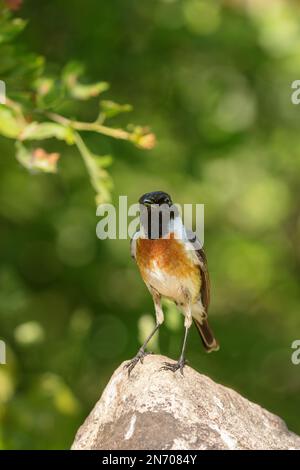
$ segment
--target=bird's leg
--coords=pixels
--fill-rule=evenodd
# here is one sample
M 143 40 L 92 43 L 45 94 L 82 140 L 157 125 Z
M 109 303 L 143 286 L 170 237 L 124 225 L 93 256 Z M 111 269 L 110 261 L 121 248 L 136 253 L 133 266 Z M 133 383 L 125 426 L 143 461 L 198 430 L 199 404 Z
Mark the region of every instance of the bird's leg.
M 149 289 L 152 294 L 154 302 L 155 309 L 156 315 L 156 325 L 143 344 L 134 358 L 128 362 L 125 366 L 128 370 L 128 376 L 139 361 L 142 363 L 145 356 L 153 353 L 145 351 L 147 345 L 161 325 L 164 320 L 164 316 L 163 311 L 161 305 L 161 300 L 160 296 L 157 292 L 152 289 Z
M 128 376 L 136 365 L 139 361 L 143 364 L 143 360 L 146 355 L 152 354 L 152 352 L 149 352 L 145 351 L 145 349 L 148 343 L 154 335 L 158 329 L 160 325 L 161 324 L 156 324 L 155 328 L 153 330 L 140 348 L 137 353 L 135 357 L 125 364 L 125 368 L 129 369 L 128 370 Z
M 189 329 L 192 323 L 192 319 L 191 310 L 189 307 L 189 309 L 185 311 L 185 320 L 184 324 L 185 328 L 185 332 L 183 342 L 181 353 L 181 354 L 177 362 L 175 363 L 164 362 L 163 365 L 160 370 L 170 370 L 174 372 L 176 372 L 179 368 L 181 373 L 183 376 L 183 369 L 187 362 L 185 358 L 185 354 L 187 339 Z
M 185 327 L 185 331 L 182 349 L 180 357 L 176 363 L 172 363 L 166 362 L 162 363 L 165 364 L 159 369 L 162 370 L 172 370 L 170 371 L 176 372 L 179 368 L 181 373 L 183 376 L 183 369 L 187 362 L 185 358 L 185 354 L 186 344 L 189 328 L 189 326 Z

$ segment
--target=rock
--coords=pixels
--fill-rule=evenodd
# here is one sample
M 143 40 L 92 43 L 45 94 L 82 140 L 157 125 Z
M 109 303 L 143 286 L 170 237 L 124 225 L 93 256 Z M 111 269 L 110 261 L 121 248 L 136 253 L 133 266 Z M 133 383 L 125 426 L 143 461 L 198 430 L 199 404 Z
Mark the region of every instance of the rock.
M 157 355 L 145 357 L 143 365 L 138 364 L 129 377 L 123 364 L 116 370 L 96 405 L 77 433 L 72 448 L 77 450 L 92 449 L 118 450 L 133 449 L 155 450 L 176 449 L 194 450 L 219 449 L 300 449 L 300 437 L 289 431 L 283 421 L 278 417 L 244 398 L 233 390 L 218 384 L 189 367 L 185 367 L 183 377 L 180 372 L 160 371 L 163 362 L 170 359 Z

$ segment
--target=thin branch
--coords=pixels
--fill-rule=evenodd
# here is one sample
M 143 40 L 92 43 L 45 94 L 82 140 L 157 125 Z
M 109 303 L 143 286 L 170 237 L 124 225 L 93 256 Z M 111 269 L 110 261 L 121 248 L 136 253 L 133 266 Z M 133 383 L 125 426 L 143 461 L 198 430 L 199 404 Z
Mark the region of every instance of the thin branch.
M 75 137 L 74 142 L 81 155 L 89 175 L 91 183 L 97 194 L 96 201 L 99 205 L 99 203 L 106 202 L 110 200 L 109 186 L 111 182 L 109 174 L 102 168 L 98 166 L 85 143 L 78 132 L 75 132 Z
M 67 118 L 56 113 L 50 112 L 46 114 L 50 119 L 58 123 L 72 128 L 79 131 L 93 131 L 108 136 L 118 139 L 126 140 L 130 140 L 131 134 L 123 129 L 111 128 L 103 125 L 97 122 L 87 123 L 79 121 L 75 121 Z

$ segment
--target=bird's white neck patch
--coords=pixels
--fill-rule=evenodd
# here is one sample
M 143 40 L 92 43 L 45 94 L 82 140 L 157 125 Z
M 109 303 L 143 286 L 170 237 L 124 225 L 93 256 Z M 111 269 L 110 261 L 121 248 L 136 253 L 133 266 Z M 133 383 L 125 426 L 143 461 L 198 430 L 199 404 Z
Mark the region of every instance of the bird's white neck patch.
M 186 235 L 186 231 L 181 218 L 179 215 L 169 221 L 169 233 L 174 233 L 174 237 L 177 239 L 182 240 L 186 240 L 187 236 Z
M 178 214 L 172 217 L 170 211 L 162 211 L 159 219 L 159 214 L 158 212 L 151 215 L 152 218 L 151 219 L 144 217 L 141 219 L 139 236 L 142 238 L 146 238 L 157 239 L 162 238 L 166 239 L 169 237 L 170 233 L 174 234 L 174 238 L 180 240 L 187 240 L 187 233 L 180 215 Z M 151 230 L 149 232 L 149 226 Z

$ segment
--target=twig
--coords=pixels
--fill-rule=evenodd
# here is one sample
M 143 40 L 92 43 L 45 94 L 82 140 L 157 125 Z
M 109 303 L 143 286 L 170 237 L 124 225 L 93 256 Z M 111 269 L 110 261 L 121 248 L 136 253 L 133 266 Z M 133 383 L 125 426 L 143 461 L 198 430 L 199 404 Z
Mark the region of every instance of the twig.
M 87 123 L 79 121 L 75 121 L 67 118 L 56 113 L 48 112 L 47 115 L 50 119 L 62 125 L 69 126 L 74 129 L 80 131 L 92 131 L 100 133 L 107 136 L 113 137 L 117 139 L 130 140 L 131 134 L 123 129 L 112 128 L 102 125 L 97 122 Z

